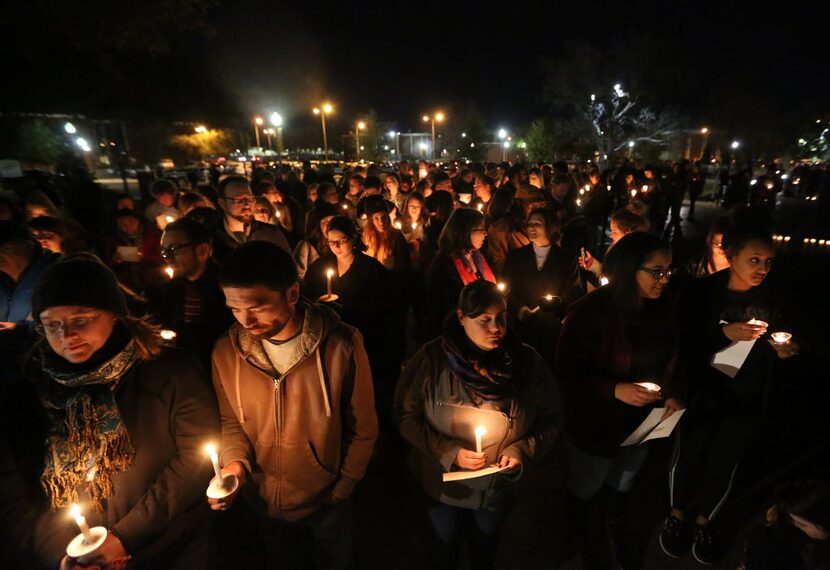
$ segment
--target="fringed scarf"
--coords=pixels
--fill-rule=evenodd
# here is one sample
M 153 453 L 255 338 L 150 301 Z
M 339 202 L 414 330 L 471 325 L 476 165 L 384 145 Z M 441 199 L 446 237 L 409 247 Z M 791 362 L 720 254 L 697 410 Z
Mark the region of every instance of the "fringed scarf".
M 138 357 L 134 341 L 130 340 L 125 347 L 104 363 L 84 373 L 64 371 L 53 360 L 55 355 L 45 346 L 41 352 L 42 368 L 49 378 L 46 388 L 41 395 L 42 404 L 47 409 L 51 424 L 48 437 L 44 471 L 41 478 L 41 484 L 50 498 L 52 509 L 63 508 L 78 500 L 78 487 L 84 483 L 93 510 L 103 510 L 100 501 L 113 495 L 113 475 L 132 466 L 134 452 L 116 402 L 114 391 L 123 375 L 136 363 Z
M 513 377 L 514 365 L 512 356 L 505 346 L 507 342 L 498 348 L 486 352 L 477 349 L 467 338 L 462 328 L 456 323 L 446 326 L 442 339 L 442 347 L 447 357 L 450 368 L 453 374 L 474 399 L 492 401 L 509 399 L 513 393 L 514 385 Z

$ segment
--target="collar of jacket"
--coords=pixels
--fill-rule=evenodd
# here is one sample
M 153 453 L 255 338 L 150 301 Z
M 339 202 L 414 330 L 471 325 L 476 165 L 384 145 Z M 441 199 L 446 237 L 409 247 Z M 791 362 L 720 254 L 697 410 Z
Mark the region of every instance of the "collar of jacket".
M 315 351 L 339 321 L 339 316 L 332 309 L 318 304 L 313 303 L 302 297 L 298 305 L 304 312 L 304 320 L 299 340 L 296 344 L 289 365 L 282 374 L 283 377 L 298 364 L 313 355 Z M 245 329 L 237 322 L 232 325 L 229 331 L 229 336 L 232 346 L 239 356 L 247 362 L 274 377 L 278 376 L 262 344 L 262 340 Z

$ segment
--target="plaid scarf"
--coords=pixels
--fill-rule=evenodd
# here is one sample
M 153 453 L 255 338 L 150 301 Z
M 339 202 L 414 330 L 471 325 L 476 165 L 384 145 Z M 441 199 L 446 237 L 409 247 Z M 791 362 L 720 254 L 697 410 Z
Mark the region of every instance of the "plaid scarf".
M 138 360 L 134 341 L 130 340 L 123 349 L 98 367 L 82 373 L 61 371 L 55 356 L 45 345 L 41 350 L 40 358 L 43 369 L 48 376 L 45 389 L 41 395 L 41 402 L 49 415 L 50 423 L 44 471 L 41 478 L 41 484 L 50 498 L 53 509 L 62 508 L 78 501 L 78 487 L 85 483 L 92 510 L 102 510 L 100 500 L 110 498 L 113 493 L 113 475 L 132 466 L 134 452 L 116 402 L 114 392 L 121 378 Z

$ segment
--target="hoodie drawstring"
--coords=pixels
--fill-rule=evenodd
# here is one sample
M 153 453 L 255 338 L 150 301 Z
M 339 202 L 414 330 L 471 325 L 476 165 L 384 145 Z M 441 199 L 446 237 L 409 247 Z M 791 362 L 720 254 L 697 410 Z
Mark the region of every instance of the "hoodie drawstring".
M 237 354 L 235 354 L 235 384 L 238 414 L 240 424 L 244 424 L 245 420 L 241 397 L 240 380 L 240 375 L 241 357 Z
M 322 363 L 320 346 L 316 350 L 316 357 L 319 379 L 324 401 L 326 412 L 326 417 L 331 417 L 331 409 Z

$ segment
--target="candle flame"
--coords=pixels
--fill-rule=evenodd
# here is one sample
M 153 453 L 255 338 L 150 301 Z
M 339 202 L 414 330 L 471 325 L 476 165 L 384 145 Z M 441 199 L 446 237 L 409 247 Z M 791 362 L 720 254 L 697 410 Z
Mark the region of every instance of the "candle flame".
M 326 273 L 328 279 L 332 278 L 334 274 L 334 270 L 332 269 L 328 269 Z
M 80 506 L 77 504 L 73 503 L 70 508 L 70 514 L 73 518 L 77 519 L 81 517 L 81 513 Z
M 174 268 L 167 266 L 164 271 L 168 276 L 171 280 L 174 276 Z
M 173 340 L 177 335 L 174 331 L 170 330 L 162 330 L 160 334 L 163 339 L 166 340 Z
M 397 229 L 400 230 L 402 229 L 402 223 L 400 221 L 396 221 L 395 224 L 394 224 Z
M 210 455 L 216 455 L 217 451 L 216 447 L 212 444 L 207 444 L 205 447 L 205 452 Z
M 600 280 L 600 284 L 603 286 L 608 285 L 609 283 L 609 279 L 605 277 L 602 277 Z
M 483 426 L 479 426 L 475 428 L 475 433 L 476 437 L 481 437 L 486 434 L 488 430 L 484 427 Z
M 506 289 L 506 284 L 501 282 L 497 284 L 497 287 L 499 291 L 504 292 Z
M 552 301 L 553 300 L 553 296 L 554 295 L 549 294 L 545 295 L 545 299 L 548 301 Z
M 174 221 L 174 217 L 170 216 L 166 216 L 166 218 L 165 218 L 167 223 L 172 223 Z
M 349 207 L 345 204 L 343 204 L 342 207 L 343 210 L 347 210 L 348 208 Z

